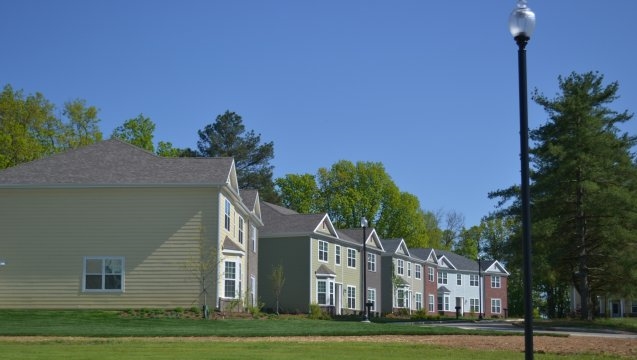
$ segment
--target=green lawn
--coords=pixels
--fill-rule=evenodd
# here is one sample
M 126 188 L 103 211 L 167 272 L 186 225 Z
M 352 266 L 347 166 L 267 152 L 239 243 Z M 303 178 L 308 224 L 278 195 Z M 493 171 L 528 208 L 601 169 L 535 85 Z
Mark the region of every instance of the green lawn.
M 0 336 L 78 336 L 101 337 L 186 336 L 231 336 L 248 337 L 271 336 L 304 336 L 308 335 L 321 336 L 376 335 L 386 334 L 405 335 L 440 334 L 469 334 L 477 332 L 443 327 L 425 327 L 400 324 L 366 324 L 356 321 L 311 320 L 302 318 L 286 319 L 244 319 L 218 320 L 159 318 L 125 318 L 115 311 L 86 311 L 80 310 L 50 311 L 0 310 Z
M 487 334 L 482 331 L 469 331 L 445 327 L 425 327 L 406 324 L 382 323 L 365 324 L 358 321 L 340 321 L 310 320 L 302 317 L 286 318 L 211 320 L 174 318 L 163 316 L 148 318 L 125 316 L 116 311 L 74 310 L 0 310 L 0 359 L 61 359 L 65 360 L 84 359 L 98 360 L 107 359 L 260 359 L 323 359 L 327 357 L 341 359 L 368 359 L 407 358 L 493 360 L 523 358 L 523 353 L 515 352 L 447 349 L 441 346 L 404 343 L 374 343 L 374 335 L 434 335 L 457 334 Z M 370 336 L 370 342 L 305 343 L 292 341 L 269 342 L 258 339 L 250 341 L 180 341 L 173 337 L 205 337 L 209 336 L 238 337 L 305 336 Z M 593 356 L 561 356 L 553 354 L 536 354 L 536 359 L 612 359 L 615 357 Z M 47 336 L 58 337 L 49 340 L 29 339 L 22 341 L 2 339 L 2 336 Z M 609 324 L 604 326 L 631 327 L 635 320 L 630 320 Z M 578 322 L 559 322 L 553 326 L 583 326 Z M 490 334 L 506 335 L 499 331 Z M 161 337 L 150 340 L 143 337 Z

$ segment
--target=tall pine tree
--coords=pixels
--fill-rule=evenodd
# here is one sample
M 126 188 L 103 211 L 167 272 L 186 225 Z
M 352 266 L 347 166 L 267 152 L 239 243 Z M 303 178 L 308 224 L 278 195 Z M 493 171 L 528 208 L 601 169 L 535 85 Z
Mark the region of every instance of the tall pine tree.
M 532 208 L 534 256 L 538 264 L 550 265 L 540 269 L 547 295 L 563 293 L 564 286 L 574 285 L 581 296 L 581 316 L 585 319 L 592 319 L 597 298 L 608 295 L 625 296 L 635 294 L 637 281 L 637 211 L 637 171 L 632 151 L 637 139 L 620 131 L 617 125 L 630 120 L 633 114 L 613 111 L 607 106 L 617 99 L 618 82 L 603 85 L 603 76 L 594 72 L 581 74 L 573 73 L 566 78 L 558 77 L 561 94 L 552 100 L 535 90 L 533 99 L 549 113 L 549 121 L 530 133 L 536 145 L 531 151 L 534 168 L 532 190 Z

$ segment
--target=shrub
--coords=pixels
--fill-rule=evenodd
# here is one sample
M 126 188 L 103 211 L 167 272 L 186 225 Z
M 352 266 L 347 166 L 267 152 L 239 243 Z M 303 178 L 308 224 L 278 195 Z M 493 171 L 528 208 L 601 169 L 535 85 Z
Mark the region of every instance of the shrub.
M 328 315 L 318 304 L 312 303 L 310 305 L 308 317 L 311 319 L 316 320 L 325 320 L 330 318 Z

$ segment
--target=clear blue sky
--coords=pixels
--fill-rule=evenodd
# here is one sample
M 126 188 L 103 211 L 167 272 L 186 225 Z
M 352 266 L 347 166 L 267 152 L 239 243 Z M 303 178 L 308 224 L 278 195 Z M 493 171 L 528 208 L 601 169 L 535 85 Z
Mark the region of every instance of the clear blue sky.
M 242 115 L 246 128 L 261 134 L 262 142 L 275 142 L 275 178 L 291 173 L 316 173 L 320 167 L 328 167 L 340 160 L 382 162 L 399 189 L 417 195 L 424 210 L 456 211 L 466 216 L 466 226 L 476 225 L 496 204 L 487 198 L 487 192 L 520 182 L 517 48 L 508 30 L 508 16 L 517 3 L 513 0 L 469 1 L 384 0 L 260 1 L 125 1 L 7 0 L 0 2 L 0 85 L 10 84 L 28 94 L 38 91 L 60 108 L 65 101 L 81 98 L 100 108 L 101 128 L 107 138 L 117 125 L 142 113 L 156 122 L 155 140 L 171 141 L 177 147 L 196 147 L 197 131 L 228 109 Z M 529 0 L 529 6 L 537 15 L 537 28 L 528 46 L 528 91 L 537 88 L 550 97 L 557 93 L 557 75 L 597 70 L 609 81 L 619 81 L 621 99 L 614 103 L 615 109 L 637 111 L 637 55 L 634 23 L 637 0 Z M 530 128 L 535 128 L 548 119 L 543 110 L 530 101 Z M 637 134 L 634 120 L 624 130 Z

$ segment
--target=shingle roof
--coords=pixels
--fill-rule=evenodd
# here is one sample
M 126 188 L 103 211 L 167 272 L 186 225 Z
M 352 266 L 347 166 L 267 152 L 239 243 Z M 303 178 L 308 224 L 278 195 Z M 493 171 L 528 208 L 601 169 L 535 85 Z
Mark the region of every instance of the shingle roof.
M 248 208 L 248 209 L 252 210 L 255 209 L 258 192 L 257 190 L 249 189 L 242 189 L 241 191 L 240 189 L 240 194 L 242 201 Z
M 445 256 L 458 270 L 473 271 L 478 271 L 478 265 L 477 260 L 473 260 L 449 251 L 441 250 L 435 250 L 436 255 L 439 257 Z
M 260 231 L 260 236 L 287 234 L 297 235 L 298 234 L 311 234 L 321 222 L 326 215 L 325 213 L 321 214 L 300 214 L 286 208 L 266 202 L 262 202 L 261 213 L 264 226 Z
M 234 159 L 228 157 L 218 158 L 162 158 L 133 145 L 114 139 L 110 139 L 102 142 L 61 153 L 0 171 L 0 186 L 31 185 L 53 186 L 60 185 L 84 185 L 88 186 L 111 185 L 161 185 L 178 184 L 201 185 L 222 185 L 227 183 Z
M 433 249 L 431 248 L 417 248 L 413 249 L 410 249 L 410 254 L 413 256 L 423 260 L 424 261 L 426 261 L 430 254 Z
M 351 241 L 362 245 L 363 243 L 363 235 L 362 228 L 358 228 L 356 229 L 338 229 L 337 231 L 340 237 Z M 367 236 L 368 240 L 372 232 L 369 228 L 366 234 L 366 238 Z

